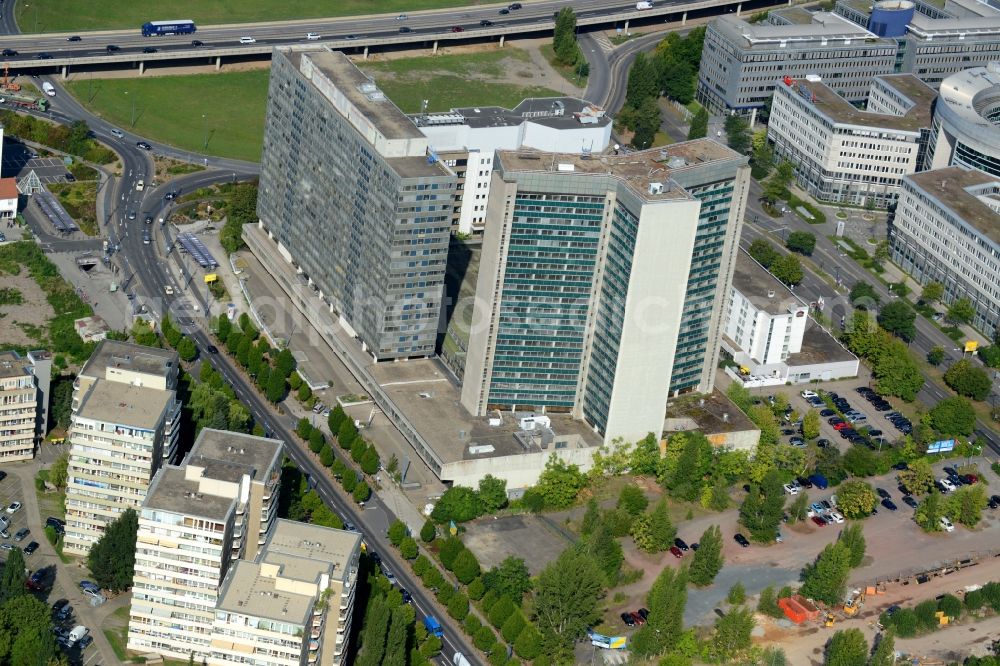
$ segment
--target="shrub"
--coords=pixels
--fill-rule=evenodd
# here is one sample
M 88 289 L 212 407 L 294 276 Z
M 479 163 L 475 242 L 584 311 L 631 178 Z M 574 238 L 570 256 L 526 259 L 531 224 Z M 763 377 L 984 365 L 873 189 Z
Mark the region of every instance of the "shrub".
M 493 606 L 488 613 L 488 617 L 492 625 L 498 628 L 502 626 L 516 610 L 516 608 L 512 601 L 507 597 L 503 595 Z
M 431 520 L 427 520 L 421 529 L 420 534 L 421 540 L 425 543 L 429 543 L 433 541 L 436 536 L 436 529 L 435 525 Z
M 481 577 L 478 577 L 470 583 L 467 589 L 467 592 L 470 598 L 476 601 L 482 599 L 486 591 L 486 588 Z
M 475 636 L 475 635 L 483 625 L 475 613 L 469 613 L 463 621 L 463 628 L 468 636 Z
M 464 620 L 469 613 L 469 600 L 467 596 L 460 592 L 456 592 L 449 601 L 447 607 L 449 614 L 455 619 L 459 621 Z
M 418 555 L 419 549 L 415 540 L 412 537 L 406 536 L 400 544 L 400 553 L 406 560 L 412 560 Z
M 520 610 L 515 610 L 503 624 L 501 628 L 501 635 L 506 642 L 513 643 L 528 623 Z
M 978 611 L 984 604 L 983 593 L 979 590 L 975 590 L 966 593 L 963 602 L 966 609 L 970 611 Z
M 412 567 L 414 572 L 417 576 L 422 578 L 425 572 L 431 568 L 433 568 L 433 564 L 427 556 L 420 554 L 414 561 Z
M 439 553 L 439 558 L 443 566 L 451 572 L 456 558 L 465 548 L 464 544 L 456 537 L 450 536 L 440 542 Z
M 492 650 L 496 643 L 495 635 L 489 627 L 482 626 L 473 638 L 474 644 L 477 648 L 485 653 Z
M 322 465 L 326 467 L 330 467 L 333 463 L 335 458 L 333 451 L 328 444 L 323 443 L 320 453 L 320 461 Z
M 431 515 L 432 519 L 439 523 L 451 521 L 464 522 L 471 520 L 481 515 L 483 507 L 477 492 L 473 489 L 463 486 L 454 486 L 445 492 L 435 505 Z
M 453 571 L 460 582 L 466 585 L 470 583 L 480 575 L 480 566 L 475 556 L 472 551 L 465 548 L 456 557 L 453 564 Z

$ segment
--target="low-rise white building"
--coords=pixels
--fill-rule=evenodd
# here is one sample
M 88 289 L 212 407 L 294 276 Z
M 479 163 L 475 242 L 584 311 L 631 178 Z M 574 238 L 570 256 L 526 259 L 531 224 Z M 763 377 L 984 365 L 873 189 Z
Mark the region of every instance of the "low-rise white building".
M 938 282 L 944 285 L 944 302 L 949 304 L 960 298 L 968 298 L 977 311 L 971 324 L 991 338 L 1000 327 L 1000 178 L 975 169 L 955 166 L 910 175 L 905 179 L 890 234 L 892 260 L 920 283 Z
M 825 380 L 858 376 L 859 360 L 809 316 L 809 306 L 742 249 L 735 263 L 731 295 L 722 343 L 722 347 L 740 367 L 733 375 L 749 386 L 757 386 Z
M 931 126 L 931 109 L 937 93 L 911 74 L 877 76 L 872 81 L 866 110 L 860 110 L 817 76 L 808 76 L 803 80 L 784 79 L 775 89 L 767 136 L 774 144 L 776 156 L 794 163 L 796 177 L 800 186 L 819 201 L 885 208 L 895 200 L 903 177 L 918 170 L 922 164 Z
M 19 192 L 17 188 L 17 183 L 15 178 L 0 178 L 0 219 L 13 219 L 17 215 L 19 196 Z
M 429 141 L 431 148 L 459 177 L 453 214 L 453 228 L 464 234 L 482 232 L 486 221 L 486 206 L 489 196 L 495 151 L 528 148 L 557 153 L 600 153 L 608 147 L 611 137 L 612 122 L 602 109 L 581 99 L 569 97 L 526 99 L 512 109 L 497 107 L 458 108 L 446 113 L 431 113 L 412 116 L 413 121 Z

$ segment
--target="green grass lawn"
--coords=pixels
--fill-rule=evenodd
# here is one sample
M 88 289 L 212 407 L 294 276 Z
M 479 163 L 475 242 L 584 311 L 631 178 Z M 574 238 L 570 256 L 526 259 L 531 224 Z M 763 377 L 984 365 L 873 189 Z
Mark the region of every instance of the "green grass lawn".
M 135 102 L 135 133 L 186 150 L 252 161 L 260 160 L 269 70 L 212 74 L 153 77 L 134 79 L 102 79 L 74 81 L 68 84 L 69 90 L 94 113 L 122 127 L 127 127 L 131 124 L 133 98 Z M 204 150 L 206 135 L 208 139 L 208 150 Z
M 464 6 L 482 4 L 481 0 L 286 0 L 277 3 L 272 0 L 201 0 L 195 3 L 176 0 L 125 2 L 117 0 L 16 0 L 15 15 L 21 32 L 55 32 L 135 28 L 137 33 L 143 23 L 153 20 L 190 19 L 201 25 L 267 21 L 419 11 L 454 6 Z
M 406 113 L 420 112 L 422 99 L 428 100 L 428 111 L 446 111 L 453 107 L 498 105 L 510 108 L 527 97 L 562 96 L 559 92 L 541 86 L 517 84 L 492 80 L 514 70 L 518 63 L 528 61 L 529 57 L 523 50 L 508 48 L 474 53 L 419 57 L 382 62 L 362 63 L 361 68 L 375 79 L 381 89 Z

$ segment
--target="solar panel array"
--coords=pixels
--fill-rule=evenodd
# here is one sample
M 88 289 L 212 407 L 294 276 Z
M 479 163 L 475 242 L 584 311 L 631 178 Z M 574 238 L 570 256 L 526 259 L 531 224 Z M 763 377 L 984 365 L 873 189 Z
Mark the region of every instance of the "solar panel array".
M 181 244 L 182 248 L 196 260 L 202 268 L 210 269 L 218 267 L 219 263 L 215 260 L 208 249 L 201 240 L 192 234 L 185 232 L 178 235 L 177 239 Z
M 45 189 L 32 195 L 40 209 L 59 232 L 66 233 L 77 231 L 78 228 L 76 224 L 54 196 Z

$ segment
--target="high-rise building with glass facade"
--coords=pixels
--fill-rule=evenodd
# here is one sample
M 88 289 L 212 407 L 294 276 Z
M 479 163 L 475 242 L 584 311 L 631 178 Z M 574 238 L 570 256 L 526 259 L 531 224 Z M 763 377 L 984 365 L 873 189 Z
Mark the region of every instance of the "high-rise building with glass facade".
M 434 354 L 457 176 L 429 150 L 427 137 L 376 86 L 341 53 L 318 48 L 304 51 L 276 50 L 272 63 L 258 202 L 260 226 L 333 312 L 339 314 L 340 322 L 376 360 L 426 356 Z
M 597 156 L 519 151 L 497 151 L 462 396 L 464 407 L 479 416 L 495 409 L 565 412 L 587 421 L 608 440 L 620 437 L 633 440 L 661 430 L 668 394 L 711 389 L 718 354 L 721 317 L 728 294 L 749 179 L 746 158 L 712 140 L 704 139 L 626 155 Z

